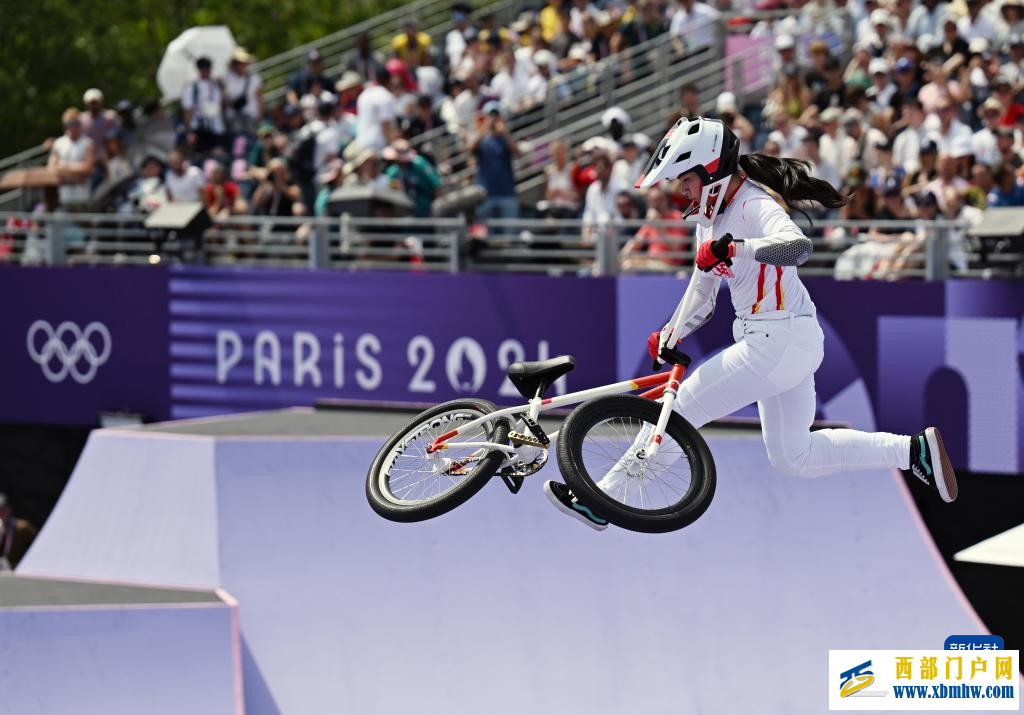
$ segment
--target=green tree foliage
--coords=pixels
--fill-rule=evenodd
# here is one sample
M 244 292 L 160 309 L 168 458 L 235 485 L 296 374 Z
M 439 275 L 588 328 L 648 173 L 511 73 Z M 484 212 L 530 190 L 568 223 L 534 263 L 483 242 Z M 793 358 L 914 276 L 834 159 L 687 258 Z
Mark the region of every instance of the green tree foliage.
M 258 58 L 264 58 L 336 31 L 404 3 L 399 0 L 177 0 L 172 2 L 145 0 L 0 0 L 0 17 L 4 18 L 0 45 L 0 158 L 37 145 L 47 137 L 61 134 L 60 115 L 67 106 L 80 106 L 84 90 L 96 86 L 104 92 L 109 107 L 124 98 L 138 102 L 160 95 L 154 78 L 166 45 L 185 29 L 198 25 L 224 24 L 230 27 L 237 41 Z

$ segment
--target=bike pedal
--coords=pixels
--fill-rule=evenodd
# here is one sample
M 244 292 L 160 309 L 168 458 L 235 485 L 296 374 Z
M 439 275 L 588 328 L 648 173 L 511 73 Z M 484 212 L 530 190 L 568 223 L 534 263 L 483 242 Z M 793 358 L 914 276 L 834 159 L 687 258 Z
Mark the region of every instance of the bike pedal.
M 512 445 L 516 447 L 523 446 L 529 446 L 541 448 L 544 448 L 546 445 L 538 439 L 532 436 L 515 432 L 510 432 L 508 438 Z

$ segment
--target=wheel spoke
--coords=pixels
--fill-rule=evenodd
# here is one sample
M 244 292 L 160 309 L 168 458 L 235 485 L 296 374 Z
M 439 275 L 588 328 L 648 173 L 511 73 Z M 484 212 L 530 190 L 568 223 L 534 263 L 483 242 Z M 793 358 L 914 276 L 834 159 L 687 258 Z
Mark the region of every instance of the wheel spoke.
M 635 455 L 640 449 L 645 450 L 657 426 L 657 420 L 651 416 L 628 413 L 597 419 L 584 433 L 578 447 L 582 462 L 582 470 L 596 488 L 602 490 L 609 498 L 638 511 L 648 512 L 672 508 L 684 500 L 690 491 L 693 475 L 690 453 L 666 430 L 653 458 L 639 458 Z
M 460 434 L 457 441 L 448 443 L 446 449 L 429 454 L 426 450 L 440 435 L 476 419 L 484 414 L 468 408 L 461 408 L 433 417 L 410 430 L 406 439 L 395 446 L 382 463 L 378 478 L 381 491 L 397 504 L 416 504 L 438 499 L 465 480 L 489 452 L 485 447 L 461 447 L 460 442 L 493 441 L 495 422 L 480 424 L 470 434 Z

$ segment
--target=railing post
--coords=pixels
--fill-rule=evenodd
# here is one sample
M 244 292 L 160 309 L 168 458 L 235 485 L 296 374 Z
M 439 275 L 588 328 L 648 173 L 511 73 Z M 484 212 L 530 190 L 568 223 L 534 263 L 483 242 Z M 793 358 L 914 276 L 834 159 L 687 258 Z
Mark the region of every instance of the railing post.
M 557 125 L 556 119 L 558 103 L 559 82 L 554 81 L 549 81 L 545 104 L 545 124 L 546 128 L 545 133 L 551 133 L 556 129 Z
M 468 232 L 468 224 L 465 215 L 460 213 L 457 219 L 457 221 L 449 235 L 449 272 L 455 274 L 460 272 L 460 265 L 461 249 L 467 240 Z
M 310 237 L 308 257 L 309 261 L 309 267 L 315 269 L 329 267 L 329 248 L 330 242 L 329 229 L 327 222 L 324 218 L 318 218 L 315 222 L 313 231 Z
M 746 82 L 744 60 L 742 56 L 738 55 L 733 58 L 731 63 L 732 83 L 731 91 L 735 94 L 737 107 L 742 109 L 745 105 Z M 730 88 L 726 87 L 727 91 Z
M 603 63 L 599 80 L 600 90 L 606 98 L 606 105 L 609 109 L 615 105 L 614 101 L 615 97 L 614 93 L 615 75 L 614 70 L 611 63 Z
M 349 213 L 345 212 L 341 214 L 339 224 L 339 245 L 343 260 L 347 259 L 350 249 L 350 244 L 352 228 L 352 218 Z
M 925 277 L 927 281 L 940 281 L 948 278 L 949 258 L 948 254 L 950 224 L 944 222 L 938 226 L 926 244 Z
M 46 228 L 47 239 L 46 254 L 47 264 L 52 266 L 63 265 L 66 263 L 66 232 L 67 214 L 60 213 L 58 214 L 52 214 L 53 219 L 47 223 Z
M 654 55 L 654 71 L 656 79 L 655 86 L 662 87 L 667 87 L 668 77 L 669 53 L 675 51 L 668 42 L 663 42 L 656 47 L 652 51 Z M 660 92 L 659 107 L 659 111 L 662 116 L 668 115 L 669 110 L 670 100 L 674 102 L 677 95 L 667 91 Z
M 614 275 L 617 271 L 617 252 L 614 239 L 614 224 L 611 222 L 607 222 L 598 229 L 598 235 L 596 245 L 596 260 L 597 274 L 603 276 Z

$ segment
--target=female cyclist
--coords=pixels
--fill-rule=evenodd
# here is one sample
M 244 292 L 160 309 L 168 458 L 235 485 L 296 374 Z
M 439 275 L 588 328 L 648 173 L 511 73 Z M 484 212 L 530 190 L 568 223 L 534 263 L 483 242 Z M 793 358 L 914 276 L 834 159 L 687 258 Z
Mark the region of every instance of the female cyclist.
M 957 498 L 957 481 L 938 430 L 932 426 L 913 436 L 840 429 L 810 430 L 816 407 L 814 375 L 823 358 L 823 333 L 816 319 L 816 309 L 796 270 L 812 253 L 812 244 L 765 187 L 799 210 L 799 202 L 813 201 L 831 209 L 841 207 L 845 200 L 828 182 L 808 176 L 806 162 L 757 154 L 739 155 L 737 136 L 719 120 L 682 118 L 671 128 L 658 147 L 635 187 L 644 189 L 664 180 L 680 179 L 682 195 L 692 203 L 684 218 L 696 221 L 696 267 L 677 310 L 679 331 L 672 324 L 649 335 L 648 351 L 656 361 L 664 346 L 674 346 L 711 317 L 722 278 L 728 279 L 736 319 L 733 325 L 734 343 L 696 368 L 681 384 L 675 408 L 695 429 L 757 401 L 769 461 L 779 472 L 808 478 L 849 470 L 888 468 L 909 469 L 947 503 Z M 550 500 L 560 510 L 599 530 L 607 527 L 607 522 L 578 500 L 563 483 L 547 481 L 544 488 Z M 625 475 L 615 467 L 599 484 L 607 490 Z

